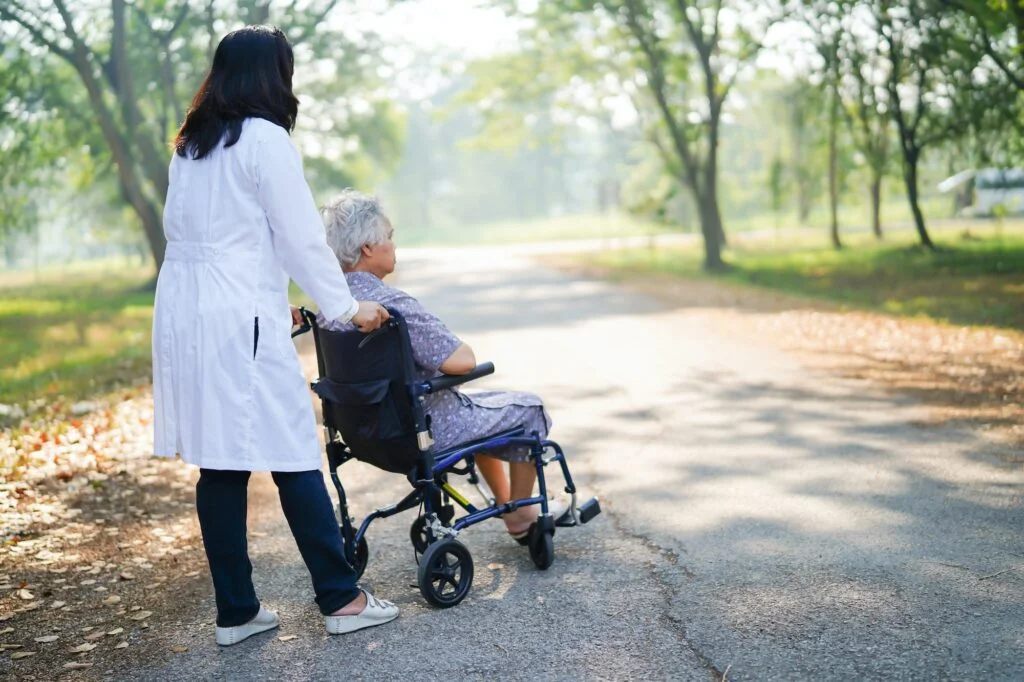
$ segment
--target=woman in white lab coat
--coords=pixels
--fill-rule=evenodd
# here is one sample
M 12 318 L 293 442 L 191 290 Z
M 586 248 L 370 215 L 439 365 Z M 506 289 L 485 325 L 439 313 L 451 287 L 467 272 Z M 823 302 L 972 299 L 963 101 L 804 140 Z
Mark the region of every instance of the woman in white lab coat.
M 344 556 L 341 536 L 320 470 L 321 454 L 310 397 L 290 334 L 292 318 L 287 296 L 290 277 L 311 296 L 328 319 L 351 321 L 367 332 L 381 325 L 388 313 L 376 303 L 355 301 L 325 239 L 323 227 L 290 135 L 299 105 L 292 91 L 293 52 L 279 29 L 255 26 L 229 33 L 218 46 L 211 70 L 198 91 L 176 138 L 164 215 L 167 252 L 158 280 L 153 335 L 155 452 L 158 456 L 178 457 L 201 468 L 197 488 L 197 510 L 214 585 L 218 613 L 216 639 L 225 646 L 278 626 L 277 615 L 262 608 L 255 595 L 246 545 L 246 488 L 251 471 L 272 471 L 283 509 L 313 582 L 316 599 L 332 635 L 388 622 L 398 615 L 397 607 L 361 591 Z

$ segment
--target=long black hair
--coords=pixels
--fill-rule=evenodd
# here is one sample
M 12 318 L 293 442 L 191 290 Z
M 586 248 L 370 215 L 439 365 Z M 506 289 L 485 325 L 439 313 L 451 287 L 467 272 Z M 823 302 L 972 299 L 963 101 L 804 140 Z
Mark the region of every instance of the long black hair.
M 248 26 L 225 35 L 217 47 L 211 69 L 194 96 L 191 106 L 174 142 L 175 152 L 181 156 L 201 159 L 207 156 L 227 134 L 224 147 L 230 147 L 240 139 L 243 119 L 251 117 L 263 118 L 290 131 L 294 128 L 299 103 L 292 90 L 292 78 L 294 67 L 293 51 L 286 37 L 277 27 Z

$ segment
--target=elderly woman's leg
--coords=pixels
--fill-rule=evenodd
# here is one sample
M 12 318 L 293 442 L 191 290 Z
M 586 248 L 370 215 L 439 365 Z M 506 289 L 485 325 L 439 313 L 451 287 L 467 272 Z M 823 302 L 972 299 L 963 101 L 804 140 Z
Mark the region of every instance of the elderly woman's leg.
M 475 459 L 478 471 L 484 479 L 495 500 L 495 504 L 506 504 L 510 499 L 510 491 L 509 480 L 505 470 L 506 466 L 504 461 L 487 455 L 477 455 Z
M 532 497 L 537 476 L 535 464 L 531 461 L 514 461 L 509 463 L 510 477 L 510 499 L 520 499 Z M 504 519 L 507 531 L 515 536 L 527 531 L 532 523 L 538 519 L 540 507 L 535 504 L 504 515 Z
M 489 487 L 495 499 L 495 504 L 499 505 L 507 503 L 510 499 L 520 499 L 532 496 L 536 480 L 536 467 L 531 461 L 508 462 L 509 476 L 505 475 L 506 462 L 491 456 L 479 455 L 476 459 L 477 468 Z M 538 516 L 538 507 L 532 506 L 502 516 L 509 533 L 518 534 L 525 531 Z

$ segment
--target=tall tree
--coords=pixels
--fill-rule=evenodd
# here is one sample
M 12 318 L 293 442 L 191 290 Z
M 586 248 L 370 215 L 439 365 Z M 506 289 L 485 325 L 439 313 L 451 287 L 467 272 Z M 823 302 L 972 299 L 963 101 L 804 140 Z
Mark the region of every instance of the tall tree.
M 1024 90 L 1024 2 L 1020 0 L 942 0 L 943 9 L 952 9 L 973 19 L 970 34 L 972 39 L 981 52 L 989 58 L 1004 75 L 1010 85 L 1018 90 Z
M 654 138 L 667 166 L 690 191 L 697 207 L 704 244 L 704 267 L 713 271 L 724 267 L 721 252 L 725 237 L 718 197 L 718 158 L 722 118 L 726 100 L 745 67 L 752 62 L 762 47 L 769 25 L 781 16 L 781 10 L 770 3 L 745 5 L 714 0 L 677 0 L 670 2 L 639 0 L 598 2 L 617 20 L 624 23 L 640 55 L 646 83 L 667 135 Z
M 889 65 L 882 57 L 877 36 L 870 32 L 857 32 L 851 29 L 840 35 L 839 54 L 843 71 L 844 91 L 847 101 L 843 111 L 850 137 L 855 148 L 862 156 L 868 169 L 872 232 L 878 240 L 883 236 L 881 218 L 882 183 L 888 169 L 891 145 L 891 116 L 888 110 L 888 96 L 887 89 Z
M 289 37 L 297 47 L 297 58 L 312 58 L 302 49 L 314 41 L 327 41 L 337 72 L 352 72 L 366 50 L 341 31 L 326 29 L 324 20 L 340 0 L 292 0 L 277 7 L 268 0 L 242 0 L 232 7 L 210 0 L 201 7 L 187 0 L 111 0 L 107 3 L 72 3 L 67 0 L 5 0 L 0 3 L 0 27 L 18 43 L 38 47 L 42 57 L 68 65 L 87 103 L 86 107 L 71 106 L 71 98 L 56 107 L 62 116 L 85 119 L 94 129 L 110 159 L 123 198 L 138 218 L 158 269 L 162 264 L 165 246 L 160 215 L 168 184 L 167 143 L 183 117 L 184 106 L 208 65 L 208 56 L 219 26 L 278 19 L 288 27 Z M 363 107 L 363 115 L 356 115 L 339 104 L 330 130 L 340 138 L 351 136 L 346 120 L 365 120 L 377 112 L 376 106 Z M 337 80 L 331 92 L 334 103 L 352 84 L 357 88 L 361 81 Z
M 992 104 L 992 93 L 985 85 L 984 75 L 979 73 L 979 59 L 964 31 L 963 23 L 942 14 L 937 0 L 901 0 L 897 2 L 881 1 L 874 4 L 873 13 L 883 52 L 890 66 L 886 87 L 890 104 L 889 110 L 896 127 L 903 160 L 903 177 L 915 227 L 923 247 L 935 249 L 927 230 L 919 199 L 919 164 L 925 150 L 968 133 L 984 109 Z

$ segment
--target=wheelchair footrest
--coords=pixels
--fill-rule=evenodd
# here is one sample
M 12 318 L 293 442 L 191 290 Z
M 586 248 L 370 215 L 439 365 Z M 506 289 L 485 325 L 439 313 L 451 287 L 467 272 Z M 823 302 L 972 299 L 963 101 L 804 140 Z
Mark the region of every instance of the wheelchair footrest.
M 580 524 L 585 524 L 601 513 L 600 500 L 596 497 L 592 497 L 577 507 L 577 512 Z M 562 527 L 571 527 L 576 525 L 570 514 L 565 514 L 562 518 L 563 520 L 556 525 Z

